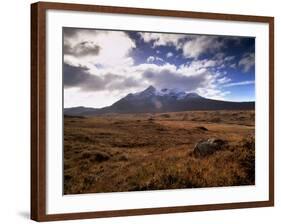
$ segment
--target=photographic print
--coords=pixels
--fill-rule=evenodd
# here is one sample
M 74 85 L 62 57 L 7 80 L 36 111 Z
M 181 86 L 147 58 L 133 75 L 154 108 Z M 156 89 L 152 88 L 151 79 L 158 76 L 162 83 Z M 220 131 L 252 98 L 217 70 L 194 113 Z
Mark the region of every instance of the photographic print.
M 254 185 L 255 181 L 255 37 L 223 36 L 181 33 L 165 33 L 91 29 L 63 27 L 63 49 L 64 133 L 64 194 L 71 194 L 138 191 Z
M 47 2 L 31 3 L 31 210 L 31 219 L 38 221 L 50 221 L 144 215 L 274 206 L 274 18 L 267 16 L 244 15 L 121 7 Z

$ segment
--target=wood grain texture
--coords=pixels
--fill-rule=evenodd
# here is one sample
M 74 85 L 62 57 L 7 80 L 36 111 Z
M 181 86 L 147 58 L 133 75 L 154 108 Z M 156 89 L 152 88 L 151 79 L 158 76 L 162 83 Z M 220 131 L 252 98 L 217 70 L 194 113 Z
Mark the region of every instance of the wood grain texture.
M 213 13 L 193 12 L 150 9 L 88 5 L 42 2 L 31 4 L 31 219 L 38 221 L 47 221 L 94 218 L 141 215 L 187 212 L 198 211 L 228 209 L 244 208 L 274 206 L 274 18 L 272 17 L 245 15 L 240 15 Z M 221 20 L 256 22 L 269 23 L 269 76 L 270 81 L 269 106 L 270 115 L 269 120 L 269 172 L 269 201 L 235 203 L 206 205 L 186 206 L 155 208 L 135 209 L 112 211 L 89 212 L 79 213 L 57 214 L 46 214 L 46 118 L 46 22 L 46 12 L 48 9 L 109 13 L 117 13 L 136 15 L 146 15 L 170 17 Z
M 45 69 L 46 71 L 45 62 L 45 23 L 45 14 L 46 10 L 41 7 L 41 4 L 33 4 L 31 7 L 31 69 L 31 218 L 38 221 L 42 220 L 46 213 L 46 171 L 45 173 L 46 165 L 46 128 L 45 124 L 46 118 L 46 88 Z
M 269 202 L 270 200 L 272 206 L 274 206 L 274 18 L 271 18 L 269 22 Z
M 38 179 L 38 174 L 37 163 L 39 162 L 37 158 L 38 155 L 37 146 L 38 141 L 37 136 L 37 123 L 38 119 L 37 114 L 37 100 L 38 96 L 37 91 L 37 65 L 38 67 L 37 58 L 37 52 L 38 48 L 36 43 L 38 42 L 37 37 L 38 30 L 37 29 L 37 5 L 31 5 L 31 31 L 32 29 L 31 38 L 31 109 L 31 165 L 31 218 L 34 220 L 38 220 L 38 187 L 37 183 Z

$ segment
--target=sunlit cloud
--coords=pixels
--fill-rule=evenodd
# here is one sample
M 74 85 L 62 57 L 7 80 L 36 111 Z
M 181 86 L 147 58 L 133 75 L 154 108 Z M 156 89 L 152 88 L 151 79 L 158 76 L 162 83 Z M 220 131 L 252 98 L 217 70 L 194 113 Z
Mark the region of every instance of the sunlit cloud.
M 108 106 L 128 94 L 141 91 L 151 85 L 158 89 L 167 88 L 176 88 L 188 92 L 195 92 L 204 97 L 215 99 L 227 99 L 233 95 L 233 86 L 243 86 L 255 84 L 254 78 L 249 80 L 252 76 L 251 69 L 254 65 L 254 54 L 252 50 L 239 49 L 240 38 L 235 38 L 212 36 L 158 33 L 111 31 L 84 29 L 64 28 L 64 79 L 65 105 L 75 106 L 81 104 L 96 107 Z M 234 45 L 238 49 L 238 53 L 226 49 Z M 76 93 L 75 97 L 70 98 Z M 77 100 L 80 96 L 81 101 Z

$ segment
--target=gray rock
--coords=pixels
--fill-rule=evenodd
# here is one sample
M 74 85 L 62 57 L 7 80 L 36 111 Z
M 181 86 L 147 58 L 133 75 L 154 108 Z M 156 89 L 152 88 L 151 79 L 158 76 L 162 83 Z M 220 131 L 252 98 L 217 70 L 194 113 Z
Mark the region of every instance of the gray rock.
M 228 143 L 227 141 L 220 139 L 215 138 L 211 138 L 207 140 L 202 140 L 196 144 L 196 145 L 193 151 L 195 155 L 201 157 L 206 157 L 204 156 L 210 155 L 219 150 L 221 150 L 226 147 L 227 147 Z

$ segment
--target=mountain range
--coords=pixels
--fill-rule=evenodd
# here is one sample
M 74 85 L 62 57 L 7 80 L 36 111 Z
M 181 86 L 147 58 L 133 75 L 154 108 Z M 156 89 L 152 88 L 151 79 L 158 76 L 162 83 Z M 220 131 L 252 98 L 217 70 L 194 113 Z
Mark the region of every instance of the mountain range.
M 109 113 L 156 113 L 185 111 L 196 110 L 250 110 L 255 108 L 255 102 L 234 102 L 228 101 L 216 100 L 205 98 L 193 92 L 189 93 L 176 89 L 167 89 L 167 88 L 159 90 L 152 86 L 150 86 L 142 92 L 135 93 L 131 93 L 114 103 L 110 106 L 102 108 L 79 107 L 65 108 L 64 113 L 65 115 L 74 116 L 91 116 L 104 114 Z

